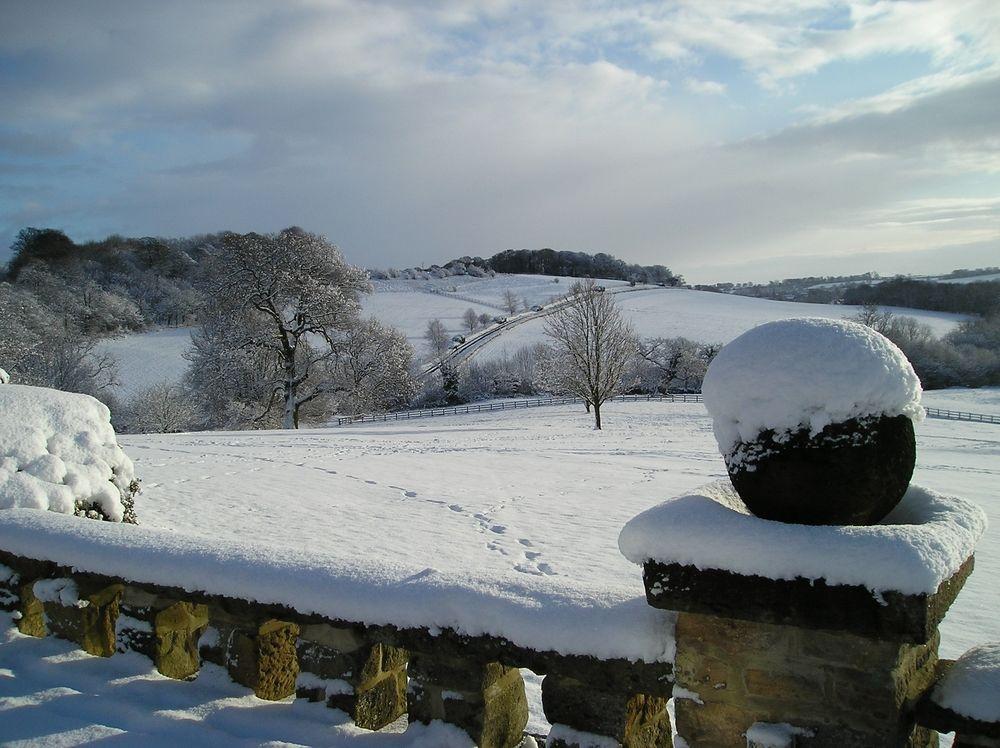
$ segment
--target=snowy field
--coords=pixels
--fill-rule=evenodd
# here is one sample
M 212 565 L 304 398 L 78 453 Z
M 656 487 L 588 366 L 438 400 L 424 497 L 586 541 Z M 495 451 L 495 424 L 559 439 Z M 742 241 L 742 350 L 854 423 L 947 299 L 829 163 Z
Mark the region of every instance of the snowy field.
M 101 343 L 100 350 L 111 354 L 118 363 L 120 384 L 117 390 L 118 394 L 127 396 L 149 387 L 165 382 L 173 384 L 180 381 L 189 363 L 183 356 L 184 352 L 189 349 L 193 328 L 168 328 L 151 332 L 108 339 Z
M 362 297 L 362 312 L 402 331 L 421 359 L 430 355 L 424 336 L 429 320 L 440 319 L 451 334 L 468 333 L 460 318 L 469 307 L 492 316 L 506 313 L 499 310 L 504 292 L 509 290 L 532 305 L 549 303 L 553 297 L 566 293 L 575 279 L 535 275 L 499 275 L 494 278 L 478 279 L 466 276 L 432 280 L 395 280 L 375 282 L 376 292 Z M 616 301 L 641 336 L 656 337 L 684 336 L 698 341 L 725 343 L 752 327 L 765 322 L 797 316 L 844 318 L 857 314 L 857 307 L 784 302 L 683 289 L 650 288 L 616 295 Z M 188 364 L 181 356 L 189 346 L 191 329 L 179 328 L 127 336 L 107 341 L 101 346 L 118 360 L 120 368 L 120 393 L 129 394 L 156 383 L 179 381 Z M 509 355 L 523 346 L 545 341 L 541 318 L 512 327 L 485 345 L 474 356 L 481 361 Z M 966 315 L 899 308 L 889 308 L 896 313 L 911 316 L 930 325 L 938 336 L 951 331 Z M 601 280 L 609 288 L 623 288 L 629 285 L 623 281 Z
M 858 307 L 787 302 L 683 289 L 657 288 L 615 296 L 617 305 L 641 337 L 686 337 L 697 341 L 726 343 L 751 328 L 763 323 L 793 317 L 825 317 L 837 319 L 853 317 L 859 312 Z M 485 347 L 475 356 L 479 360 L 496 359 L 510 354 L 527 345 L 545 341 L 544 320 L 536 319 L 505 332 L 493 343 Z M 966 316 L 957 314 L 888 307 L 895 313 L 913 317 L 931 326 L 937 336 L 951 331 Z
M 462 320 L 462 315 L 471 307 L 479 314 L 487 314 L 491 317 L 504 313 L 494 308 L 438 294 L 410 291 L 376 292 L 361 298 L 363 313 L 391 325 L 403 333 L 420 358 L 430 356 L 430 350 L 425 338 L 428 323 L 434 319 L 440 319 L 450 334 L 469 334 Z
M 979 413 L 1000 416 L 1000 387 L 986 387 L 977 389 L 963 388 L 950 388 L 939 390 L 925 391 L 922 400 L 923 406 L 958 411 Z
M 562 407 L 297 432 L 214 433 L 124 437 L 122 441 L 145 485 L 137 504 L 142 531 L 167 533 L 180 546 L 189 539 L 218 547 L 266 536 L 256 555 L 293 558 L 301 548 L 321 566 L 362 559 L 396 582 L 380 587 L 386 598 L 369 604 L 369 614 L 406 587 L 420 594 L 405 597 L 414 605 L 384 611 L 396 618 L 428 616 L 446 624 L 464 598 L 452 596 L 454 583 L 481 588 L 474 593 L 500 597 L 499 607 L 485 609 L 482 626 L 530 642 L 567 644 L 586 633 L 571 627 L 552 633 L 531 626 L 532 609 L 548 599 L 582 606 L 586 595 L 618 612 L 643 615 L 641 572 L 618 553 L 617 537 L 624 522 L 647 507 L 725 474 L 704 409 L 698 404 L 616 403 L 606 407 L 607 429 L 596 433 L 582 409 Z M 265 705 L 209 667 L 193 686 L 160 679 L 138 656 L 98 661 L 59 641 L 28 640 L 10 631 L 8 617 L 0 621 L 7 643 L 0 647 L 0 730 L 7 742 L 34 738 L 34 744 L 76 744 L 91 739 L 128 739 L 128 744 L 257 745 L 279 740 L 308 745 L 357 745 L 361 734 L 338 713 L 315 705 Z M 1000 426 L 929 420 L 919 426 L 916 483 L 970 499 L 985 507 L 994 529 L 1000 526 Z M 979 547 L 976 571 L 942 626 L 942 657 L 956 657 L 975 644 L 1000 639 L 999 543 L 997 530 L 990 529 Z M 461 745 L 453 734 L 429 734 L 417 727 L 402 735 L 365 735 L 372 745 Z M 433 602 L 422 610 L 414 601 L 429 597 Z

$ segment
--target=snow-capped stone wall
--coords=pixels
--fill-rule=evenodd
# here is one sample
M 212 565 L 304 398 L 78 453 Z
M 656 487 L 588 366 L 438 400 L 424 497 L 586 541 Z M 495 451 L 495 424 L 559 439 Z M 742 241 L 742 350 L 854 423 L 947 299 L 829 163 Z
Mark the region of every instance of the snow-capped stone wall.
M 131 499 L 137 489 L 133 465 L 117 443 L 108 408 L 90 396 L 43 388 L 5 384 L 0 392 L 0 509 L 29 508 L 85 516 L 119 522 L 135 522 Z

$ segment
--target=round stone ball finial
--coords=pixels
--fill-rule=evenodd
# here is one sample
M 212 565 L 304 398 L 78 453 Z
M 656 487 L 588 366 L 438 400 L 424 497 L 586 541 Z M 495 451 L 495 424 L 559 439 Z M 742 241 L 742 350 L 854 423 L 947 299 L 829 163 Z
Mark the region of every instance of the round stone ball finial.
M 713 428 L 732 483 L 751 512 L 762 518 L 801 524 L 862 525 L 878 523 L 899 502 L 908 487 L 916 457 L 913 422 L 923 418 L 920 382 L 904 354 L 888 339 L 864 325 L 843 320 L 800 318 L 767 323 L 750 330 L 724 346 L 707 371 L 703 386 L 704 402 L 713 419 Z

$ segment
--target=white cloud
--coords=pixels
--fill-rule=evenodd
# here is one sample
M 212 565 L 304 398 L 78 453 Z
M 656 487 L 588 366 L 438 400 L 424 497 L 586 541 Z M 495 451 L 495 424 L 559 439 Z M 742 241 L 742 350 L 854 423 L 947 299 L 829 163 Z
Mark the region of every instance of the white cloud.
M 894 213 L 905 197 L 942 195 L 941 179 L 1000 173 L 996 127 L 1000 97 L 997 7 L 992 2 L 860 3 L 793 2 L 555 3 L 525 7 L 507 2 L 394 3 L 338 1 L 275 6 L 269 3 L 27 4 L 6 12 L 0 55 L 17 56 L 23 72 L 5 82 L 0 147 L 27 143 L 21 133 L 46 131 L 55 142 L 76 144 L 79 162 L 98 173 L 91 182 L 61 180 L 38 166 L 32 197 L 46 187 L 40 207 L 0 195 L 0 234 L 14 232 L 27 220 L 92 231 L 181 234 L 225 228 L 269 230 L 296 223 L 328 234 L 358 261 L 385 264 L 438 261 L 469 252 L 488 254 L 511 245 L 612 251 L 635 261 L 686 263 L 822 251 L 833 254 L 868 245 L 897 250 L 984 240 L 996 228 L 995 213 L 919 211 L 908 221 Z M 687 97 L 675 95 L 670 79 L 695 93 L 719 95 L 736 89 L 699 62 L 720 55 L 749 71 L 763 85 L 808 84 L 808 74 L 836 61 L 870 58 L 901 51 L 926 52 L 935 66 L 919 78 L 879 94 L 792 117 L 804 121 L 768 136 L 719 145 L 724 131 Z M 172 160 L 160 141 L 173 138 L 189 144 Z

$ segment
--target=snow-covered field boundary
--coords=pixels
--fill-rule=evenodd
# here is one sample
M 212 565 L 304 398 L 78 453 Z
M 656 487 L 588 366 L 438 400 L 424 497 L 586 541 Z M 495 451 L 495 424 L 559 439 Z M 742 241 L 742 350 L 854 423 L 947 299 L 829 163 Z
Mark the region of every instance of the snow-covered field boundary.
M 330 426 L 344 426 L 353 424 L 385 422 L 457 415 L 464 415 L 530 408 L 584 404 L 581 398 L 568 396 L 564 397 L 551 396 L 516 400 L 504 400 L 434 408 L 339 416 L 331 422 Z M 958 411 L 925 406 L 925 415 L 930 418 L 1000 425 L 1000 416 L 989 414 Z M 620 395 L 612 398 L 611 402 L 645 402 L 702 403 L 701 393 L 683 393 L 659 395 Z
M 362 423 L 383 422 L 455 415 L 460 415 L 562 405 L 581 405 L 585 402 L 580 398 L 571 396 L 561 397 L 554 396 L 519 400 L 505 400 L 446 407 L 367 414 L 337 417 L 330 425 L 341 426 Z M 621 395 L 611 398 L 611 402 L 659 402 L 698 403 L 702 402 L 702 396 L 696 392 L 687 394 L 643 395 Z

